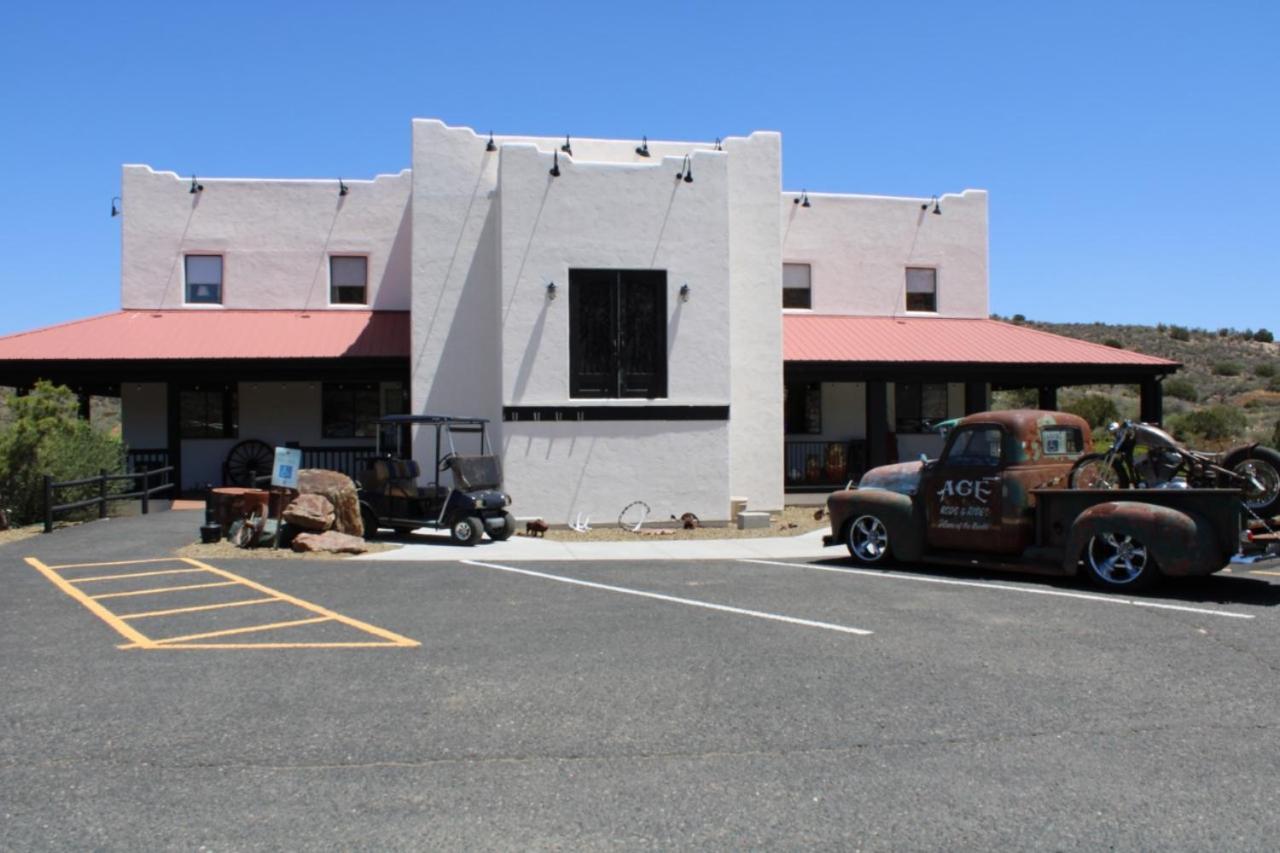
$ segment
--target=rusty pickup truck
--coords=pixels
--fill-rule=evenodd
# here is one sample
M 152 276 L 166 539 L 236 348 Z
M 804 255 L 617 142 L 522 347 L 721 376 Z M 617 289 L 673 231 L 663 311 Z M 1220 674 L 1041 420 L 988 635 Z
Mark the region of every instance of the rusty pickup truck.
M 1017 410 L 974 414 L 961 419 L 948 436 L 939 459 L 882 466 L 866 472 L 857 487 L 839 491 L 827 499 L 832 533 L 823 540 L 828 545 L 846 544 L 855 562 L 866 565 L 917 561 L 1065 575 L 1084 574 L 1102 588 L 1135 590 L 1149 586 L 1162 575 L 1206 575 L 1222 569 L 1240 552 L 1242 538 L 1241 493 L 1233 489 L 1153 489 L 1091 490 L 1067 488 L 1072 463 L 1093 450 L 1089 423 L 1074 415 L 1053 411 Z

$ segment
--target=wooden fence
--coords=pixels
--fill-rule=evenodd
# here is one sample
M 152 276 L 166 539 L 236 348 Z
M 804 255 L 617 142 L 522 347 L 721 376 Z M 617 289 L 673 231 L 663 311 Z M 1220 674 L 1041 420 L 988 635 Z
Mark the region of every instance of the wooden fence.
M 114 501 L 140 499 L 142 514 L 148 514 L 151 496 L 173 489 L 175 484 L 170 480 L 155 486 L 151 485 L 153 478 L 173 474 L 173 466 L 122 474 L 109 474 L 103 468 L 98 476 L 56 483 L 51 475 L 44 475 L 44 533 L 52 532 L 56 513 L 98 505 L 98 518 L 106 518 L 109 502 Z M 53 503 L 57 492 L 62 489 L 97 485 L 97 496 L 61 504 Z M 133 481 L 139 485 L 133 492 L 111 493 L 108 484 L 123 481 Z

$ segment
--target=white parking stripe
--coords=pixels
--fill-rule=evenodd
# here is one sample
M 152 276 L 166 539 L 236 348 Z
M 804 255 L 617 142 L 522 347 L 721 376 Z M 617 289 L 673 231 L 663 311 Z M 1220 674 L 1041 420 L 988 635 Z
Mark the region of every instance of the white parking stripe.
M 493 569 L 600 590 L 619 593 L 739 615 L 862 636 L 871 635 L 872 631 L 847 626 L 740 608 L 615 586 L 484 562 L 466 560 L 463 564 Z
M 882 578 L 1032 594 L 1070 598 L 1112 604 L 1119 604 L 1252 620 L 1254 615 L 1234 612 L 1122 598 L 1097 594 L 1081 593 L 1047 588 L 969 581 L 920 575 L 903 574 L 880 571 L 744 558 L 740 562 L 856 575 L 869 577 Z

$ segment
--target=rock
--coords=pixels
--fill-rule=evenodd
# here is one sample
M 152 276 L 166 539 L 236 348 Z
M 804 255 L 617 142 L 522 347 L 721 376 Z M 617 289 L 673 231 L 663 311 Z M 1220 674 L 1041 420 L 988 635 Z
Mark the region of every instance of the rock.
M 334 530 L 354 536 L 363 536 L 364 530 L 355 483 L 347 476 L 339 472 L 320 469 L 303 469 L 299 471 L 298 484 L 299 494 L 313 494 L 322 495 L 328 499 L 334 508 Z
M 366 543 L 362 538 L 331 530 L 321 533 L 299 533 L 292 539 L 291 548 L 297 552 L 326 552 L 359 554 L 368 550 Z
M 283 513 L 284 520 L 290 524 L 308 531 L 325 531 L 334 525 L 335 517 L 334 506 L 328 498 L 320 494 L 309 493 L 300 495 L 291 502 Z

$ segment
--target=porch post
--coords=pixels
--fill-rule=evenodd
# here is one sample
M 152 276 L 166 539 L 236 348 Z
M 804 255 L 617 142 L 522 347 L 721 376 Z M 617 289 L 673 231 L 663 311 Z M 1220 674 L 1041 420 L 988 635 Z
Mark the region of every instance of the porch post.
M 989 408 L 988 389 L 985 382 L 965 382 L 965 396 L 964 411 L 966 415 L 987 411 Z
M 1163 389 L 1161 377 L 1152 376 L 1142 380 L 1140 388 L 1140 421 L 1158 424 L 1162 423 L 1163 417 Z
M 167 446 L 169 458 L 169 464 L 173 467 L 172 480 L 174 487 L 170 494 L 170 499 L 177 499 L 180 495 L 182 487 L 181 470 L 181 443 L 179 397 L 179 385 L 169 381 L 166 385 L 167 439 Z
M 868 467 L 875 467 L 889 463 L 889 451 L 888 444 L 890 431 L 888 417 L 887 394 L 887 386 L 885 381 L 866 381 L 865 410 L 866 423 L 865 434 L 867 439 Z
M 91 419 L 91 396 L 88 392 L 82 391 L 77 392 L 79 412 L 79 418 L 87 421 Z
M 1044 385 L 1038 388 L 1038 407 L 1042 410 L 1058 410 L 1057 398 L 1058 386 Z

